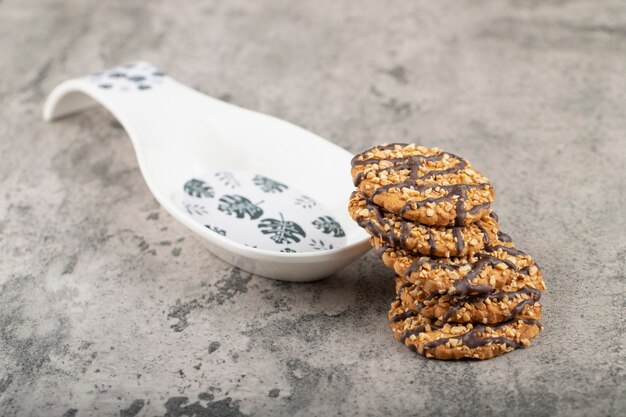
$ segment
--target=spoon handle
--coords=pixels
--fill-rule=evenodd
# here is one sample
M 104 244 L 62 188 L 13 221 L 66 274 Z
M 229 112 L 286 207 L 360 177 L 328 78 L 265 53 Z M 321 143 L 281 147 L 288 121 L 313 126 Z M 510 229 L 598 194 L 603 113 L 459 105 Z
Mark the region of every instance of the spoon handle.
M 135 62 L 63 82 L 52 91 L 45 104 L 43 116 L 46 121 L 51 121 L 80 112 L 99 104 L 105 107 L 115 116 L 128 132 L 136 148 L 143 148 L 141 141 L 148 137 L 150 141 L 171 140 L 170 134 L 182 125 L 197 123 L 201 118 L 205 120 L 208 113 L 217 115 L 234 107 L 229 104 L 202 94 L 169 77 L 148 62 Z
M 51 121 L 74 114 L 98 105 L 105 106 L 121 124 L 131 139 L 142 174 L 153 194 L 163 204 L 167 196 L 161 190 L 174 188 L 182 183 L 185 172 L 176 168 L 190 163 L 190 155 L 210 152 L 220 138 L 218 134 L 210 134 L 212 126 L 232 114 L 237 107 L 200 93 L 173 79 L 146 62 L 135 62 L 83 77 L 66 81 L 57 86 L 50 94 L 45 104 L 43 116 L 46 121 Z

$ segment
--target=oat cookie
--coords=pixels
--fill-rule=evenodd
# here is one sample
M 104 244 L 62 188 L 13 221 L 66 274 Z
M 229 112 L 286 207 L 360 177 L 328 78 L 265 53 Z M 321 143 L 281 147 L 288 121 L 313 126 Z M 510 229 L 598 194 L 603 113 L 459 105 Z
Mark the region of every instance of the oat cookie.
M 458 297 L 485 294 L 505 288 L 509 291 L 516 291 L 527 285 L 540 291 L 545 289 L 541 271 L 530 256 L 515 248 L 512 243 L 500 240 L 493 242 L 481 251 L 465 257 L 438 258 L 422 257 L 414 253 L 389 247 L 381 240 L 377 238 L 372 238 L 372 244 L 385 264 L 399 275 L 406 277 L 410 282 L 418 284 L 423 291 L 429 295 L 442 294 L 446 293 Z M 505 234 L 499 234 L 500 238 L 506 238 Z
M 354 191 L 351 197 L 349 205 L 349 213 L 355 221 L 371 235 L 379 238 L 388 245 L 395 247 L 417 252 L 421 254 L 439 257 L 461 256 L 481 250 L 492 241 L 497 238 L 498 225 L 494 217 L 487 216 L 467 226 L 442 227 L 421 225 L 407 220 L 401 217 L 386 211 L 365 198 L 364 194 L 359 191 Z
M 396 293 L 405 305 L 413 307 L 425 317 L 443 322 L 495 324 L 507 321 L 517 316 L 528 317 L 541 320 L 541 306 L 538 302 L 541 296 L 541 291 L 531 286 L 524 286 L 520 289 L 511 291 L 506 287 L 488 294 L 484 294 L 462 297 L 455 297 L 448 294 L 438 295 L 430 295 L 421 290 L 420 286 L 409 281 L 406 277 L 396 276 Z
M 530 346 L 531 341 L 542 329 L 541 323 L 537 319 L 520 316 L 496 325 L 439 323 L 425 317 L 415 310 L 405 305 L 400 300 L 396 300 L 392 303 L 388 316 L 394 337 L 410 349 L 426 357 L 444 360 L 461 359 L 489 359 L 518 348 Z
M 445 226 L 466 225 L 479 220 L 489 214 L 495 194 L 490 181 L 477 171 L 464 159 L 436 148 L 430 149 L 412 144 L 389 144 L 374 147 L 356 155 L 353 159 L 351 172 L 355 185 L 376 204 L 397 215 L 427 225 Z

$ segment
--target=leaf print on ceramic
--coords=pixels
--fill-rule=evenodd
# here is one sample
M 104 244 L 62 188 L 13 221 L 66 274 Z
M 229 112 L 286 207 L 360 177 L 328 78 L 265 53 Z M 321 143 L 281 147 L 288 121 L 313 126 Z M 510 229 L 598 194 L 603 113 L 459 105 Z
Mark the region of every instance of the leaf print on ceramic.
M 240 183 L 231 172 L 225 171 L 220 171 L 222 172 L 217 172 L 215 175 L 218 179 L 220 181 L 225 185 L 230 188 L 233 189 L 240 187 Z
M 204 206 L 197 204 L 191 204 L 187 203 L 186 205 L 185 203 L 185 208 L 189 214 L 193 214 L 198 215 L 208 214 L 208 212 Z
M 279 182 L 273 180 L 269 178 L 260 175 L 256 175 L 253 179 L 253 183 L 259 187 L 263 191 L 267 193 L 281 193 L 286 190 L 288 186 Z
M 339 223 L 339 215 L 335 215 L 320 202 L 310 197 L 302 190 L 283 184 L 278 186 L 279 191 L 266 191 L 276 187 L 275 181 L 268 182 L 260 178 L 269 178 L 255 172 L 235 171 L 225 168 L 218 171 L 210 171 L 203 175 L 196 173 L 180 183 L 182 197 L 181 206 L 195 222 L 231 240 L 247 246 L 282 253 L 302 253 L 339 248 L 345 246 L 347 242 L 345 229 Z M 215 235 L 205 229 L 206 234 Z
M 139 62 L 124 65 L 97 73 L 89 77 L 90 82 L 100 88 L 107 90 L 122 91 L 126 92 L 135 91 L 144 91 L 152 89 L 163 81 L 164 73 L 160 71 L 156 68 L 146 63 Z
M 303 208 L 304 209 L 309 209 L 316 206 L 317 202 L 311 198 L 304 195 L 301 196 L 295 199 L 294 204 Z
M 218 227 L 210 225 L 205 225 L 206 228 L 213 231 L 214 232 L 223 236 L 226 236 L 226 231 Z
M 246 214 L 253 220 L 258 218 L 263 215 L 263 209 L 258 206 L 262 201 L 255 204 L 245 197 L 238 195 L 224 195 L 219 200 L 218 210 L 226 213 L 229 215 L 234 215 L 238 218 L 243 219 Z
M 321 216 L 312 222 L 312 223 L 316 228 L 326 234 L 331 234 L 335 237 L 344 237 L 345 233 L 340 224 L 330 216 Z
M 215 195 L 213 187 L 209 186 L 206 182 L 194 178 L 188 181 L 184 185 L 184 191 L 189 195 L 193 197 L 199 198 L 203 197 L 207 198 L 211 198 Z
M 294 222 L 285 220 L 281 212 L 279 213 L 280 219 L 267 218 L 262 220 L 259 224 L 258 227 L 263 234 L 269 234 L 271 239 L 278 244 L 300 242 L 300 237 L 306 237 L 306 233 L 301 226 Z
M 309 245 L 315 250 L 330 250 L 335 248 L 332 244 L 327 245 L 321 240 L 316 241 L 315 239 L 311 239 L 311 241 Z

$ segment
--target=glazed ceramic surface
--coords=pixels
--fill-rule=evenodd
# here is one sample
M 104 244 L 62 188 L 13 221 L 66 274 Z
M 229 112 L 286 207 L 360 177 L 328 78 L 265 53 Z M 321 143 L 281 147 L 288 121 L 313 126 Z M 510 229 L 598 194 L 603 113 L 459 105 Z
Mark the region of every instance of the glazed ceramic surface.
M 202 178 L 192 178 L 184 184 L 183 205 L 191 217 L 216 233 L 251 247 L 289 253 L 329 250 L 345 246 L 346 236 L 342 226 L 334 218 L 331 212 L 315 200 L 293 187 L 258 174 L 242 172 L 220 171 Z
M 353 188 L 349 174 L 351 154 L 314 134 L 285 121 L 228 104 L 195 91 L 172 79 L 148 63 L 137 62 L 62 83 L 52 91 L 45 106 L 44 118 L 49 121 L 81 111 L 99 103 L 108 109 L 122 124 L 132 140 L 140 169 L 151 192 L 166 210 L 198 235 L 210 251 L 235 266 L 266 277 L 294 281 L 308 281 L 325 277 L 352 262 L 368 250 L 367 236 L 349 217 L 346 206 L 348 197 Z

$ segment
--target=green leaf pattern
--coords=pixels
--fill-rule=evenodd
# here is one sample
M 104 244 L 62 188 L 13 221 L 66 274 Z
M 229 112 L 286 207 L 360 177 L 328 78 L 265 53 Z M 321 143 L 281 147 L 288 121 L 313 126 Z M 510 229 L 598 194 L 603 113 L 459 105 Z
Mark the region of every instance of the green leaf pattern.
M 217 179 L 232 189 L 240 187 L 240 183 L 231 172 L 226 171 L 216 172 L 215 176 Z
M 312 240 L 309 244 L 314 250 L 329 250 L 334 248 L 335 247 L 331 244 L 326 244 L 321 240 L 310 239 Z
M 278 244 L 287 243 L 300 242 L 300 237 L 306 237 L 306 233 L 301 226 L 294 222 L 285 220 L 281 212 L 280 214 L 280 219 L 267 218 L 262 220 L 259 224 L 258 227 L 263 234 L 269 234 L 271 239 Z
M 199 204 L 185 204 L 185 208 L 186 210 L 189 214 L 202 215 L 208 214 L 208 213 L 207 209 L 203 206 Z
M 301 196 L 295 199 L 294 204 L 303 208 L 304 209 L 309 209 L 316 206 L 317 202 L 311 198 L 304 195 Z
M 195 179 L 191 179 L 184 184 L 184 191 L 189 195 L 193 197 L 199 198 L 203 197 L 208 198 L 213 198 L 215 194 L 213 188 L 205 182 L 201 180 Z
M 223 236 L 226 236 L 226 232 L 225 230 L 215 226 L 209 225 L 205 225 L 206 228 L 213 231 L 214 232 Z
M 253 179 L 253 183 L 259 187 L 260 187 L 263 192 L 270 193 L 277 193 L 275 192 L 281 193 L 286 190 L 288 186 L 279 182 L 275 181 L 271 179 L 260 175 L 256 175 Z
M 259 218 L 263 213 L 263 209 L 258 206 L 259 203 L 255 204 L 245 197 L 238 195 L 224 195 L 219 200 L 218 210 L 226 213 L 229 215 L 234 215 L 238 218 L 244 218 L 246 214 L 253 220 Z
M 89 82 L 100 88 L 110 91 L 128 92 L 143 91 L 147 91 L 156 87 L 164 81 L 164 74 L 156 68 L 146 63 L 131 63 L 106 70 L 93 74 L 88 78 Z
M 345 233 L 340 224 L 330 216 L 321 216 L 311 223 L 316 227 L 316 228 L 326 234 L 331 234 L 335 237 L 344 237 Z
M 345 245 L 345 232 L 340 223 L 330 216 L 323 206 L 297 189 L 293 188 L 264 176 L 246 172 L 218 171 L 204 176 L 194 177 L 183 183 L 182 206 L 194 220 L 215 233 L 225 236 L 247 246 L 288 253 L 328 250 Z

